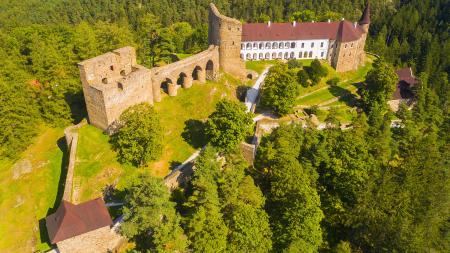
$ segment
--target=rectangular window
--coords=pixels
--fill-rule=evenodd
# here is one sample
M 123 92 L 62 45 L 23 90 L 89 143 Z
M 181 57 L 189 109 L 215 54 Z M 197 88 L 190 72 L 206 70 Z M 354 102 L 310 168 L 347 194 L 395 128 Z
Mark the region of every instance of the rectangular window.
M 325 46 L 324 45 L 324 42 L 321 42 L 321 47 Z
M 321 52 L 321 57 L 325 56 L 324 55 L 324 52 Z
M 304 48 L 304 45 L 306 44 L 302 43 L 301 47 Z
M 311 48 L 314 48 L 314 42 L 311 43 Z

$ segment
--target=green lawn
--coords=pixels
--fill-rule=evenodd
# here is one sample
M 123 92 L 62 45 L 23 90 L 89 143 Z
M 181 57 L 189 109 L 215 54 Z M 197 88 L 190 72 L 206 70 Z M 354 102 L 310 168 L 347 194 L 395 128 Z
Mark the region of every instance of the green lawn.
M 30 173 L 23 174 L 17 179 L 13 178 L 15 162 L 4 158 L 0 159 L 0 203 L 0 252 L 26 252 L 45 251 L 51 248 L 46 242 L 45 220 L 43 220 L 47 215 L 50 209 L 54 207 L 58 189 L 64 152 L 65 146 L 58 147 L 58 142 L 61 146 L 61 138 L 63 138 L 63 130 L 45 127 L 42 127 L 39 135 L 28 148 L 24 153 L 20 155 L 20 161 L 28 161 L 32 169 Z M 43 228 L 41 232 L 43 236 L 41 240 L 40 228 Z
M 278 60 L 268 60 L 266 61 L 247 61 L 245 62 L 246 66 L 246 69 L 255 71 L 256 72 L 259 74 L 261 74 L 267 66 L 272 65 L 278 62 Z
M 181 136 L 188 121 L 205 120 L 214 110 L 215 104 L 222 98 L 235 99 L 236 87 L 240 85 L 239 81 L 226 74 L 225 73 L 219 82 L 208 82 L 204 84 L 196 83 L 189 89 L 179 89 L 177 97 L 170 97 L 164 94 L 161 102 L 155 104 L 155 109 L 159 113 L 164 130 L 164 147 L 163 154 L 160 160 L 140 169 L 119 164 L 116 159 L 116 155 L 109 143 L 109 137 L 103 134 L 101 130 L 88 126 L 81 128 L 78 149 L 74 183 L 75 187 L 74 195 L 76 202 L 80 202 L 101 196 L 103 188 L 109 184 L 118 183 L 119 189 L 126 185 L 128 178 L 140 172 L 146 172 L 158 177 L 163 177 L 167 175 L 171 167 L 183 162 L 197 150 L 190 143 Z
M 351 71 L 343 73 L 338 73 L 333 69 L 327 63 L 323 64 L 329 69 L 329 73 L 327 77 L 322 79 L 318 85 L 312 87 L 304 88 L 302 87 L 301 91 L 300 96 L 297 101 L 297 105 L 308 106 L 317 105 L 328 101 L 340 96 L 344 96 L 351 97 L 352 94 L 356 95 L 357 88 L 357 84 L 364 81 L 366 75 L 372 67 L 372 60 L 374 59 L 368 57 L 366 64 L 355 71 Z M 331 87 L 326 84 L 327 79 L 328 80 L 337 77 L 341 80 L 336 87 Z M 306 95 L 307 93 L 311 93 L 310 95 Z

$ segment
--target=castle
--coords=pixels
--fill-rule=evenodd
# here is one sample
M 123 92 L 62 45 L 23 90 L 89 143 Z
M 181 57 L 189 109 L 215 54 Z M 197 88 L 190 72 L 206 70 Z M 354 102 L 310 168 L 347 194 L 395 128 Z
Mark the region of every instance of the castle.
M 367 36 L 370 24 L 370 6 L 368 3 L 360 20 L 354 23 L 344 20 L 336 22 L 312 22 L 298 23 L 295 21 L 291 23 L 273 23 L 269 22 L 266 24 L 255 23 L 243 25 L 241 52 L 241 58 L 245 60 L 300 59 L 321 59 L 326 60 L 339 72 L 354 70 L 364 63 L 365 56 L 364 49 Z
M 91 59 L 86 60 L 78 64 L 90 123 L 103 130 L 109 131 L 125 109 L 134 105 L 145 102 L 150 104 L 161 101 L 161 88 L 170 96 L 176 96 L 179 88 L 190 88 L 195 80 L 200 83 L 216 79 L 220 69 L 235 76 L 242 78 L 246 77 L 245 60 L 280 59 L 326 59 L 339 72 L 357 69 L 364 61 L 364 47 L 370 23 L 370 8 L 367 6 L 359 23 L 352 23 L 348 21 L 312 23 L 243 24 L 238 20 L 224 16 L 217 9 L 214 4 L 210 4 L 209 19 L 209 30 L 208 34 L 209 48 L 202 52 L 177 62 L 161 67 L 149 69 L 137 64 L 135 50 L 131 47 L 124 47 Z

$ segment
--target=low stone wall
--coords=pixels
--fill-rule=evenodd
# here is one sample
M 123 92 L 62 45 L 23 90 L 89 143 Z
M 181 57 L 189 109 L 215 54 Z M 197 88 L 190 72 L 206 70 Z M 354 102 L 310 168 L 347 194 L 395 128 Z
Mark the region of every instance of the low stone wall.
M 71 202 L 72 197 L 73 181 L 74 170 L 76 159 L 76 154 L 78 142 L 78 129 L 87 124 L 88 123 L 84 120 L 76 125 L 66 128 L 64 131 L 66 141 L 69 155 L 68 156 L 68 160 L 67 173 L 66 177 L 64 190 L 63 199 L 64 200 Z

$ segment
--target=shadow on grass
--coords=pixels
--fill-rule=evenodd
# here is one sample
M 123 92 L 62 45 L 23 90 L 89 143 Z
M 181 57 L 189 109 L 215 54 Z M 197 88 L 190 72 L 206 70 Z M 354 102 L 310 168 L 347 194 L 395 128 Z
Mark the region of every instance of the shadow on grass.
M 344 102 L 346 105 L 352 107 L 356 105 L 357 103 L 357 97 L 349 91 L 346 89 L 342 88 L 338 86 L 331 86 L 329 89 L 330 93 L 334 96 L 336 97 L 340 97 L 339 100 L 340 101 Z
M 46 214 L 46 217 L 51 214 L 54 213 L 59 206 L 62 200 L 64 192 L 66 178 L 67 176 L 67 169 L 69 156 L 68 151 L 68 147 L 65 139 L 66 138 L 62 137 L 57 141 L 57 145 L 63 154 L 60 168 L 61 170 L 60 178 L 58 184 L 57 194 L 52 208 L 49 208 Z M 39 220 L 39 229 L 40 233 L 41 243 L 46 243 L 50 246 L 52 245 L 48 236 L 46 225 L 45 216 Z
M 194 148 L 197 149 L 203 147 L 207 143 L 204 131 L 205 123 L 199 120 L 190 119 L 185 122 L 185 126 L 181 135 L 184 140 L 190 145 Z
M 246 86 L 238 86 L 236 90 L 236 97 L 237 97 L 239 101 L 244 102 L 245 102 L 245 101 L 247 94 L 248 90 L 252 87 Z

